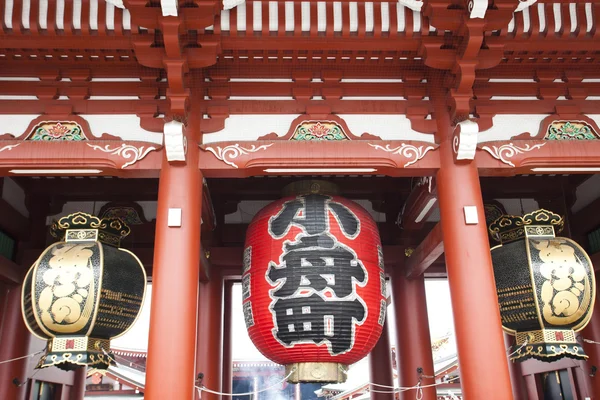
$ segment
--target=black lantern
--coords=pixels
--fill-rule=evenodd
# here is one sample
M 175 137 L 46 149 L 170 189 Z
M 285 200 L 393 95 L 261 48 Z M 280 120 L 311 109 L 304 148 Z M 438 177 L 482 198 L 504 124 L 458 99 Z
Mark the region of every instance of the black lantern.
M 595 281 L 592 263 L 584 250 L 575 242 L 567 238 L 554 236 L 563 229 L 563 220 L 561 216 L 543 209 L 522 216 L 502 215 L 489 226 L 490 233 L 503 244 L 491 249 L 497 292 L 503 328 L 509 333 L 516 336 L 516 343 L 511 352 L 511 360 L 522 361 L 531 358 L 549 362 L 565 357 L 580 359 L 587 358 L 580 343 L 576 341 L 575 333 L 585 327 L 591 317 L 595 298 Z
M 117 218 L 100 218 L 80 212 L 62 218 L 51 226 L 51 234 L 62 241 L 48 246 L 28 272 L 23 285 L 22 298 L 23 317 L 28 328 L 35 336 L 48 341 L 46 352 L 38 364 L 38 368 L 54 366 L 67 370 L 86 365 L 105 370 L 115 360 L 110 351 L 110 339 L 120 336 L 130 328 L 137 318 L 143 304 L 146 286 L 146 273 L 139 259 L 130 251 L 119 248 L 120 240 L 130 233 L 130 228 Z

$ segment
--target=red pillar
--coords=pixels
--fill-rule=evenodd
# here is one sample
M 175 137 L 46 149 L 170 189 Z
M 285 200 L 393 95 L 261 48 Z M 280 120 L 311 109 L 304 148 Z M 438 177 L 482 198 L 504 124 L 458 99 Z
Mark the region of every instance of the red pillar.
M 445 104 L 437 104 L 436 119 L 438 130 L 440 169 L 437 174 L 438 196 L 441 218 L 447 272 L 451 296 L 463 395 L 465 400 L 508 400 L 513 398 L 512 394 L 495 285 L 478 172 L 475 161 L 458 164 L 454 163 L 450 118 Z M 467 224 L 465 220 L 465 210 L 467 206 L 476 208 L 477 224 Z
M 202 384 L 208 389 L 222 393 L 222 374 L 223 370 L 222 355 L 223 307 L 223 279 L 218 275 L 212 275 L 209 282 L 200 284 L 199 299 L 197 357 L 196 366 L 197 373 L 201 373 L 204 375 Z M 219 400 L 222 396 L 213 394 L 206 392 L 202 392 L 202 400 Z
M 433 376 L 435 372 L 433 363 L 424 280 L 423 276 L 410 280 L 406 278 L 402 267 L 396 267 L 393 272 L 392 279 L 392 290 L 395 314 L 397 341 L 396 347 L 397 351 L 398 381 L 400 387 L 412 387 L 418 383 L 419 377 L 418 368 L 423 368 L 423 375 Z M 436 387 L 423 388 L 423 400 L 436 400 Z M 415 390 L 399 392 L 400 400 L 415 400 Z M 429 385 L 434 383 L 434 379 L 422 377 L 421 385 Z
M 380 337 L 370 354 L 370 382 L 377 384 L 391 387 L 394 386 L 390 344 L 388 324 L 387 318 Z M 394 393 L 382 393 L 372 392 L 371 399 L 376 400 L 394 400 Z M 390 392 L 394 389 L 374 385 L 370 388 L 375 391 Z
M 222 392 L 227 393 L 232 393 L 232 370 L 233 366 L 232 353 L 232 297 L 233 281 L 224 281 L 224 300 L 223 333 L 223 361 L 222 384 Z
M 86 385 L 87 369 L 86 367 L 82 367 L 75 370 L 74 375 L 73 386 L 70 392 L 70 400 L 83 400 L 84 398 Z
M 185 163 L 170 164 L 164 158 L 160 172 L 153 273 L 153 288 L 149 336 L 145 399 L 152 400 L 179 399 L 184 400 L 193 398 L 194 394 L 196 343 L 198 286 L 200 261 L 200 233 L 203 178 L 198 166 L 199 149 L 197 144 L 199 135 L 199 113 L 195 113 L 190 119 L 187 131 L 187 159 Z M 170 208 L 177 214 L 177 209 L 181 210 L 181 226 L 168 226 L 168 216 Z
M 30 334 L 23 321 L 21 309 L 21 286 L 9 286 L 6 298 L 6 308 L 3 315 L 2 328 L 0 334 L 0 361 L 10 360 L 11 359 L 28 355 L 29 350 Z M 31 358 L 23 359 L 4 364 L 0 364 L 0 398 L 4 399 L 19 400 L 23 400 L 25 397 L 27 386 L 26 382 L 27 366 Z M 16 379 L 24 385 L 18 386 L 12 382 Z M 38 360 L 41 354 L 37 355 Z
M 513 396 L 514 400 L 526 400 L 527 398 L 525 392 L 525 383 L 520 365 L 520 363 L 508 361 L 509 371 Z M 515 341 L 513 336 L 504 333 L 505 347 L 508 355 L 510 354 L 511 348 Z

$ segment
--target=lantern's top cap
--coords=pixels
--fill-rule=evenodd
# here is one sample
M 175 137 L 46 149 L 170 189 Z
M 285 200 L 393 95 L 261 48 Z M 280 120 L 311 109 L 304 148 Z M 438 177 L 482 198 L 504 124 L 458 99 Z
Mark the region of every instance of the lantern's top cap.
M 339 189 L 337 185 L 333 183 L 327 181 L 317 180 L 303 180 L 295 182 L 289 184 L 284 187 L 282 193 L 284 197 L 291 196 L 296 196 L 313 194 L 334 195 L 339 194 Z
M 506 243 L 521 239 L 530 236 L 554 236 L 555 231 L 560 232 L 563 228 L 564 224 L 564 220 L 560 215 L 544 209 L 540 209 L 522 216 L 507 215 L 503 215 L 492 222 L 489 226 L 489 231 L 493 238 L 502 243 Z
M 130 234 L 131 230 L 121 219 L 113 217 L 100 218 L 83 212 L 77 212 L 61 218 L 53 223 L 50 228 L 50 234 L 54 237 L 61 240 L 77 242 L 78 241 L 99 241 L 112 246 L 120 246 L 120 240 Z

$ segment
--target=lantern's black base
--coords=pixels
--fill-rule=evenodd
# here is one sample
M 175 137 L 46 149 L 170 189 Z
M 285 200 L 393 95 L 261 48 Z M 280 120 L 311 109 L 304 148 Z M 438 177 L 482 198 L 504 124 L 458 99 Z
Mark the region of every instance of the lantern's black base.
M 585 360 L 589 357 L 584 352 L 583 347 L 578 343 L 541 343 L 537 344 L 523 346 L 516 345 L 511 348 L 511 353 L 510 360 L 521 362 L 531 358 L 546 362 L 552 362 L 565 357 L 575 359 Z
M 110 353 L 87 351 L 81 352 L 50 352 L 43 356 L 37 366 L 37 368 L 44 368 L 54 366 L 60 369 L 68 371 L 75 370 L 82 366 L 90 366 L 100 370 L 108 369 L 109 365 L 117 365 L 114 361 L 114 355 Z

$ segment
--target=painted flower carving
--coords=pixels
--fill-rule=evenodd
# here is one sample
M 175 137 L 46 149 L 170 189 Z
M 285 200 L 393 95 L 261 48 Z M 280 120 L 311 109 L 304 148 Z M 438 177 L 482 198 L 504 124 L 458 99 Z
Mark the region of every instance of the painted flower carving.
M 51 137 L 55 138 L 59 138 L 65 135 L 70 132 L 70 129 L 59 122 L 56 123 L 56 124 L 48 128 L 47 127 L 47 132 Z
M 313 125 L 308 129 L 311 134 L 318 138 L 320 138 L 324 137 L 329 134 L 329 130 L 326 126 L 322 125 L 319 121 L 317 123 Z

